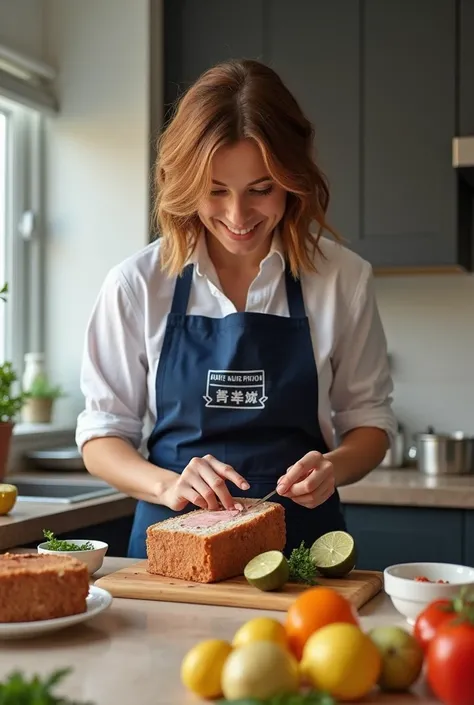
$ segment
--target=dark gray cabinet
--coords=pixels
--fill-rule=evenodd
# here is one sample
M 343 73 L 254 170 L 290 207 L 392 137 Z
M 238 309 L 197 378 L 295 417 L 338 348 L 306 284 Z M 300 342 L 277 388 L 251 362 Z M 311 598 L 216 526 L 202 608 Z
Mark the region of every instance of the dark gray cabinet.
M 451 159 L 452 139 L 455 133 L 456 67 L 455 60 L 456 44 L 455 3 L 450 0 L 419 0 L 401 3 L 397 0 L 365 0 L 363 5 L 362 80 L 361 99 L 363 104 L 362 159 L 361 243 L 355 248 L 378 266 L 416 266 L 457 264 L 459 255 L 456 235 L 456 178 Z
M 459 136 L 474 136 L 474 4 L 473 0 L 460 0 L 459 37 L 458 53 L 459 67 L 459 101 L 458 132 Z
M 164 0 L 165 100 L 167 107 L 204 69 L 221 60 L 233 57 L 259 58 L 276 68 L 315 125 L 318 159 L 329 180 L 332 194 L 328 219 L 349 245 L 378 268 L 473 268 L 473 245 L 472 192 L 459 183 L 458 174 L 452 166 L 452 139 L 458 133 L 474 134 L 474 2 L 470 0 L 416 0 L 412 3 L 389 0 L 260 0 L 228 1 Z
M 464 542 L 465 564 L 469 566 L 474 567 L 474 509 L 465 512 L 465 525 Z
M 374 570 L 383 570 L 388 566 L 396 563 L 429 561 L 444 562 L 474 565 L 474 511 L 469 512 L 461 509 L 364 505 L 346 505 L 344 513 L 348 531 L 353 535 L 358 547 L 359 558 L 357 567 L 361 569 Z

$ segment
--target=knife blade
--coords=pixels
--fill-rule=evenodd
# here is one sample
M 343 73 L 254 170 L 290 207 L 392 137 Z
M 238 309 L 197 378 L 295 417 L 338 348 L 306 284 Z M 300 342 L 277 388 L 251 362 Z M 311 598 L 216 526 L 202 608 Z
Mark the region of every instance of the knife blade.
M 278 490 L 274 489 L 262 498 L 257 501 L 253 506 L 253 508 L 257 507 L 258 506 L 262 503 L 266 501 L 275 494 L 278 492 L 276 491 Z

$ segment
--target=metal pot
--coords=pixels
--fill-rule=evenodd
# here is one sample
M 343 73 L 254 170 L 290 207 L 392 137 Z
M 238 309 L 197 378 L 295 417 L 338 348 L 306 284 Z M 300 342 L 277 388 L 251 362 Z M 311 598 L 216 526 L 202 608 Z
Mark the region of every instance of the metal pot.
M 382 461 L 379 466 L 381 468 L 399 468 L 403 467 L 405 459 L 405 440 L 403 427 L 399 424 L 397 432 L 393 443 L 386 453 Z
M 415 435 L 416 445 L 409 448 L 409 457 L 416 461 L 419 472 L 429 475 L 461 475 L 474 473 L 474 436 L 468 436 L 461 432 L 437 434 L 431 427 L 424 433 Z

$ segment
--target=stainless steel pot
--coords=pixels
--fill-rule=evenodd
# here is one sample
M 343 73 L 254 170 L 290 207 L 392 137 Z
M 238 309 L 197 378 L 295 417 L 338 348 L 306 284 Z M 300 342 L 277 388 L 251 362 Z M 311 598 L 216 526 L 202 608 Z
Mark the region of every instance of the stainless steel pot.
M 434 429 L 429 428 L 427 432 L 415 435 L 416 444 L 409 449 L 409 457 L 416 462 L 419 471 L 428 475 L 461 475 L 474 473 L 474 437 L 466 435 L 462 432 L 448 433 L 435 433 Z
M 392 444 L 385 454 L 384 458 L 379 466 L 381 468 L 399 468 L 403 467 L 405 460 L 405 439 L 403 427 L 399 424 L 395 438 Z

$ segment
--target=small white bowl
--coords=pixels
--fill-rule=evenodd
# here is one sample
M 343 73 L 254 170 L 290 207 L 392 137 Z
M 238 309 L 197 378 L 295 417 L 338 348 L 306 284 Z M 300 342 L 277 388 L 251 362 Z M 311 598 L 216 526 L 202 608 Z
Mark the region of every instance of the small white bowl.
M 83 544 L 87 541 L 93 545 L 94 549 L 85 550 L 61 551 L 48 549 L 48 541 L 43 542 L 38 545 L 37 549 L 39 553 L 62 555 L 70 556 L 83 562 L 87 565 L 90 576 L 98 571 L 101 567 L 108 548 L 108 544 L 104 542 L 96 540 L 80 539 L 66 539 L 70 544 L 79 545 Z
M 413 626 L 419 613 L 430 603 L 437 599 L 450 599 L 458 595 L 462 585 L 474 585 L 474 568 L 467 566 L 445 563 L 425 562 L 390 565 L 384 571 L 384 590 L 390 597 L 394 606 L 406 619 L 409 624 Z M 419 582 L 414 579 L 419 576 L 423 576 L 433 581 L 441 579 L 449 583 Z

